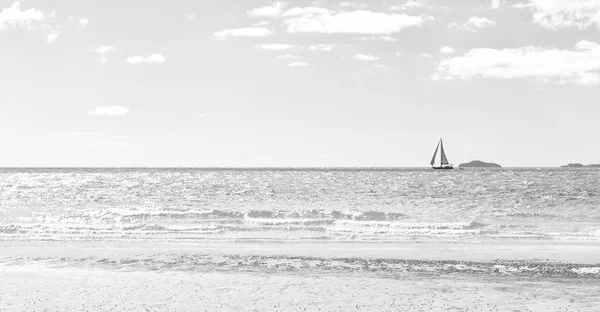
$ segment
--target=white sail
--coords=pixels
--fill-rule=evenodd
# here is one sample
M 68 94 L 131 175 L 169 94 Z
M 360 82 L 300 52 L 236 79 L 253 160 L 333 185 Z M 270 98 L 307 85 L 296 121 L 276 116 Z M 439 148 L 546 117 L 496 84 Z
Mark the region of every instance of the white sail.
M 446 154 L 445 154 L 442 140 L 440 138 L 441 154 L 441 164 L 444 165 L 448 165 L 449 163 L 447 159 Z

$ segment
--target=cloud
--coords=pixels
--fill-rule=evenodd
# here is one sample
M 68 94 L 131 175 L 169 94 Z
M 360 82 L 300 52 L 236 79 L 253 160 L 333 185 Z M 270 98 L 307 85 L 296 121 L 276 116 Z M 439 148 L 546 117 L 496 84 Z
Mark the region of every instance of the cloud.
M 191 13 L 184 15 L 184 20 L 187 21 L 194 21 L 196 17 L 196 14 L 194 13 Z
M 253 24 L 253 27 L 261 27 L 269 25 L 271 23 L 268 21 L 263 21 Z
M 165 57 L 160 54 L 151 54 L 151 55 L 147 57 L 137 56 L 128 57 L 125 61 L 131 64 L 144 64 L 142 63 L 151 64 L 156 64 L 163 63 L 166 61 Z
M 75 16 L 69 16 L 68 21 L 68 23 L 69 27 L 77 29 L 83 29 L 89 24 L 89 20 L 88 19 L 84 17 L 82 18 L 78 18 Z
M 371 66 L 376 69 L 389 69 L 390 67 L 386 65 L 382 64 L 378 64 Z
M 401 5 L 395 5 L 389 8 L 393 11 L 398 11 L 411 9 L 420 8 L 430 8 L 431 6 L 428 0 L 408 0 L 407 2 Z
M 382 41 L 391 42 L 395 42 L 398 40 L 390 36 L 381 35 L 383 36 L 374 36 L 362 38 L 362 40 L 371 40 Z
M 112 51 L 114 51 L 114 47 L 110 46 L 101 46 L 97 48 L 94 51 L 99 54 L 103 54 L 108 53 Z
M 120 106 L 99 106 L 89 112 L 89 115 L 94 116 L 121 116 L 126 115 L 129 113 L 130 109 L 126 107 Z
M 375 61 L 381 59 L 377 56 L 362 54 L 358 53 L 360 54 L 355 54 L 352 58 L 352 59 L 364 61 Z
M 496 9 L 500 7 L 502 3 L 502 1 L 500 0 L 492 0 L 491 3 L 491 7 L 492 9 Z
M 278 51 L 287 50 L 294 47 L 292 46 L 294 45 L 284 44 L 256 44 L 255 47 L 264 50 L 273 50 Z
M 45 13 L 35 8 L 31 8 L 23 10 L 19 1 L 15 1 L 9 8 L 5 8 L 0 11 L 0 30 L 16 29 L 39 32 L 44 34 L 48 43 L 53 43 L 62 33 L 64 28 L 52 22 L 56 15 L 56 11 L 52 11 L 49 13 Z M 86 17 L 77 20 L 72 16 L 67 19 L 67 26 L 83 28 L 90 24 Z
M 427 53 L 422 53 L 424 54 L 420 54 L 419 57 L 424 58 L 432 58 L 433 56 L 431 54 Z
M 364 4 L 360 4 L 355 2 L 341 2 L 339 5 L 340 8 L 352 8 L 356 9 L 361 8 L 367 8 L 368 6 Z
M 312 66 L 311 64 L 304 62 L 293 62 L 288 65 L 290 67 L 307 67 Z
M 281 55 L 277 56 L 277 59 L 281 59 L 281 60 L 297 58 L 299 57 L 298 55 L 288 54 L 284 55 Z
M 284 12 L 283 15 L 285 17 L 294 17 L 309 16 L 313 16 L 327 14 L 331 13 L 332 12 L 328 9 L 317 7 L 307 7 L 303 8 L 297 7 L 295 7 L 291 9 Z
M 247 10 L 247 15 L 255 17 L 272 17 L 277 16 L 281 14 L 283 9 L 286 5 L 284 2 L 276 2 L 268 6 L 258 8 L 248 11 Z
M 85 18 L 83 18 L 79 20 L 79 24 L 81 28 L 85 28 L 89 23 L 89 20 L 88 19 L 84 17 Z
M 440 53 L 446 54 L 450 54 L 454 52 L 455 50 L 452 48 L 448 46 L 445 46 L 440 49 Z
M 432 77 L 433 80 L 469 80 L 475 77 L 503 79 L 527 79 L 544 83 L 595 85 L 600 84 L 600 44 L 588 41 L 579 41 L 572 50 L 562 50 L 551 48 L 544 48 L 532 46 L 510 49 L 500 49 L 480 48 L 471 50 L 463 56 L 445 59 L 440 62 L 435 73 Z
M 46 20 L 46 15 L 42 11 L 32 8 L 25 10 L 21 10 L 19 1 L 15 1 L 9 8 L 5 8 L 0 11 L 0 30 L 3 30 L 9 27 L 15 28 L 19 28 L 27 30 L 35 30 L 36 28 L 34 24 L 38 23 L 38 24 Z
M 51 44 L 52 43 L 60 36 L 61 32 L 59 30 L 55 29 L 54 30 L 50 30 L 52 31 L 47 35 L 47 42 Z
M 329 44 L 316 44 L 318 45 L 313 45 L 309 46 L 309 50 L 314 51 L 328 52 L 333 50 L 336 46 L 337 45 Z
M 214 37 L 219 40 L 223 40 L 229 37 L 263 37 L 268 36 L 273 34 L 273 31 L 263 27 L 250 27 L 246 28 L 242 28 L 225 30 L 218 32 L 214 33 Z
M 383 35 L 395 33 L 399 32 L 408 27 L 423 27 L 427 22 L 433 21 L 433 17 L 414 16 L 403 14 L 391 14 L 361 10 L 350 12 L 332 12 L 326 9 L 314 8 L 308 8 L 302 9 L 296 8 L 284 13 L 284 16 L 294 16 L 283 21 L 289 33 L 316 33 L 339 34 L 362 34 Z
M 93 50 L 96 53 L 101 55 L 99 58 L 100 63 L 105 64 L 107 64 L 109 61 L 108 57 L 104 55 L 111 52 L 115 50 L 115 48 L 111 46 L 101 46 Z
M 529 8 L 534 11 L 532 23 L 548 29 L 555 30 L 562 28 L 576 28 L 581 30 L 586 29 L 594 25 L 600 29 L 600 0 L 529 0 L 529 1 L 513 5 L 513 7 L 522 8 Z
M 448 28 L 455 28 L 461 30 L 472 32 L 476 32 L 480 29 L 490 27 L 496 24 L 496 22 L 486 18 L 474 16 L 474 17 L 469 18 L 464 24 L 460 25 L 456 23 L 453 23 L 448 26 Z

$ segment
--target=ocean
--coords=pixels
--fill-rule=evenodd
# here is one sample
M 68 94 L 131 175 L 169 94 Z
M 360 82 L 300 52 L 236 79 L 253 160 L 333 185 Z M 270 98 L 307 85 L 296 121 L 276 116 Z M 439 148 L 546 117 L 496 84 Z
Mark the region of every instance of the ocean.
M 63 310 L 138 310 L 142 311 L 253 310 L 420 310 L 493 311 L 537 309 L 594 311 L 600 309 L 600 194 L 600 169 L 527 168 L 477 169 L 442 171 L 414 168 L 305 169 L 21 169 L 0 169 L 0 275 L 11 281 L 0 286 L 0 311 L 32 309 Z

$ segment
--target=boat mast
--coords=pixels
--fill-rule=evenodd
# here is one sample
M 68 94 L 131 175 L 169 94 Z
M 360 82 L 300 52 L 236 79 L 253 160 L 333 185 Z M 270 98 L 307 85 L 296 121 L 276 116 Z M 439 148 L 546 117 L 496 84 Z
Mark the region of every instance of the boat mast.
M 441 154 L 441 165 L 448 165 L 449 163 L 446 156 L 443 146 L 442 138 L 441 140 L 440 138 Z

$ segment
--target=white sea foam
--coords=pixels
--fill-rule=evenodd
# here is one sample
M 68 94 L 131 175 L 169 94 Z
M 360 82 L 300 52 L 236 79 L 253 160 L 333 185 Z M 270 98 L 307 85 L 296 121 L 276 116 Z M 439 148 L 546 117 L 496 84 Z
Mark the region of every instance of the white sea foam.
M 572 269 L 572 271 L 578 274 L 585 275 L 600 275 L 600 267 L 585 267 L 581 268 L 576 268 Z

